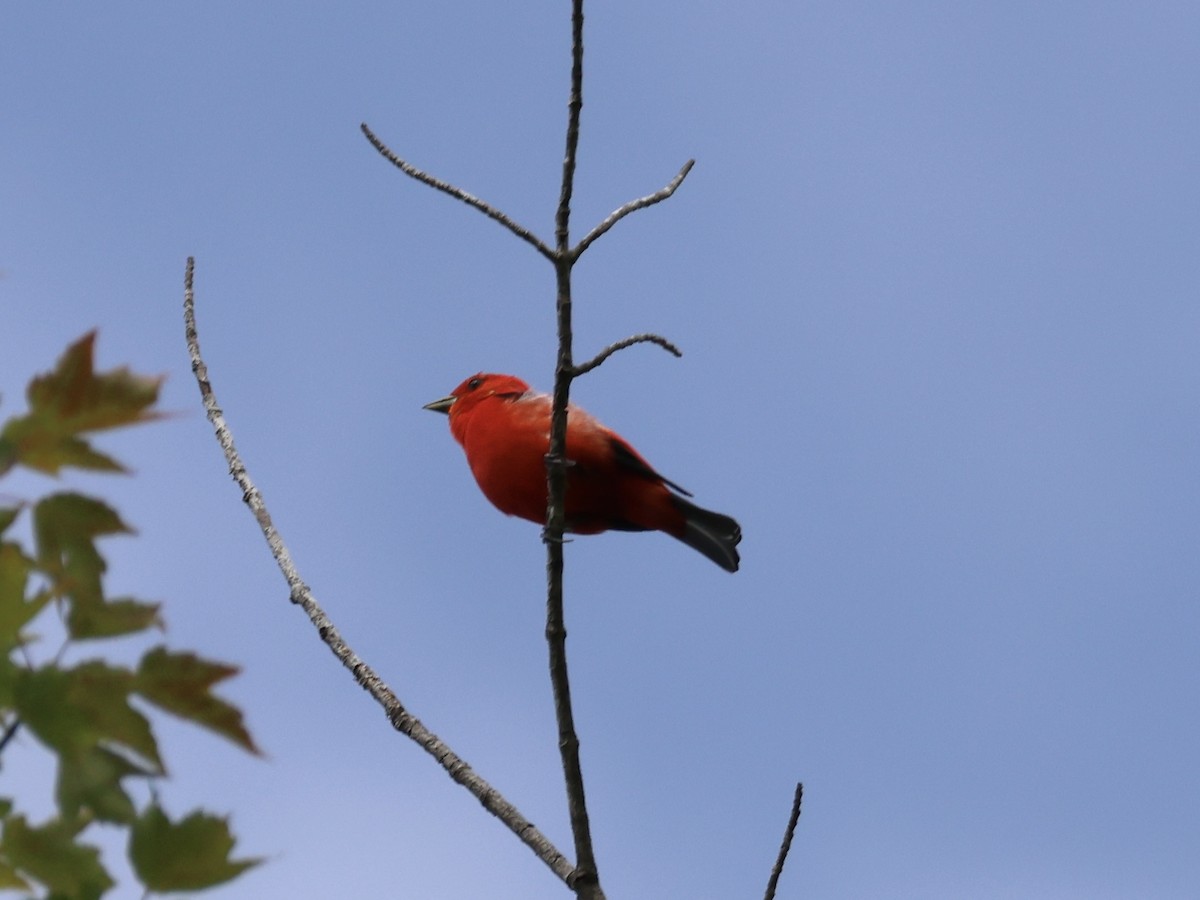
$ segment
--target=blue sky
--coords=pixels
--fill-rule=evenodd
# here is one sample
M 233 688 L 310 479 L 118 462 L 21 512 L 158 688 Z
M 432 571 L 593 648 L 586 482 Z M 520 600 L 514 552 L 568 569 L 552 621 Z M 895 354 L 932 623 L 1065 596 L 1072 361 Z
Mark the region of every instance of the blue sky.
M 673 200 L 619 223 L 576 267 L 576 355 L 642 330 L 666 334 L 686 355 L 634 347 L 576 383 L 573 398 L 631 439 L 656 467 L 744 525 L 743 570 L 732 577 L 662 535 L 605 535 L 573 541 L 567 555 L 569 652 L 598 859 L 610 898 L 761 896 L 798 779 L 806 783 L 805 810 L 779 896 L 834 898 L 1185 898 L 1200 884 L 1200 676 L 1200 467 L 1199 9 L 1187 3 L 603 3 L 588 9 L 585 102 L 574 220 L 578 236 L 623 202 L 661 187 L 691 156 L 698 164 Z M 113 500 L 141 535 L 109 543 L 111 590 L 165 601 L 170 642 L 244 667 L 225 692 L 244 708 L 266 761 L 169 721 L 158 728 L 174 776 L 160 791 L 173 813 L 197 804 L 232 813 L 241 851 L 270 861 L 214 897 L 566 897 L 544 866 L 383 720 L 294 609 L 204 421 L 185 351 L 180 310 L 185 257 L 195 255 L 201 343 L 237 443 L 306 579 L 348 640 L 424 720 L 564 849 L 570 848 L 545 662 L 542 549 L 535 526 L 498 515 L 479 494 L 443 419 L 419 409 L 477 370 L 512 372 L 547 389 L 554 363 L 553 272 L 543 259 L 481 215 L 399 175 L 360 136 L 363 120 L 402 157 L 487 199 L 550 240 L 565 123 L 569 3 L 14 5 L 0 34 L 0 416 L 20 410 L 22 385 L 86 329 L 100 327 L 100 363 L 165 373 L 168 421 L 101 442 L 137 469 L 133 479 L 68 478 Z M 47 778 L 29 738 L 5 762 L 4 791 L 33 790 Z M 4 493 L 33 495 L 53 485 L 28 475 L 6 479 Z

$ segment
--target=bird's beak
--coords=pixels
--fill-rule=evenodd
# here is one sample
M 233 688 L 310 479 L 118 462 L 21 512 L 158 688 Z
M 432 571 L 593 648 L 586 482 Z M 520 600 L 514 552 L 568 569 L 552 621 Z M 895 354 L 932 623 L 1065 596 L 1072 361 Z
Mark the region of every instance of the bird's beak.
M 453 395 L 431 402 L 421 407 L 426 410 L 443 413 L 448 415 L 451 407 L 456 399 Z

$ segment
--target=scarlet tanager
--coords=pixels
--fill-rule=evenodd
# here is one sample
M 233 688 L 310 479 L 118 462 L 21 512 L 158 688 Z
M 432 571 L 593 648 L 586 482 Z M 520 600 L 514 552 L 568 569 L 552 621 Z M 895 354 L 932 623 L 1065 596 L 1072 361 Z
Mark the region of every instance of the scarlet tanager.
M 566 453 L 568 460 L 565 514 L 567 531 L 589 535 L 611 529 L 627 531 L 659 530 L 687 544 L 728 571 L 737 571 L 740 559 L 736 548 L 741 539 L 741 528 L 734 518 L 698 507 L 684 498 L 692 495 L 654 470 L 631 445 L 573 403 L 568 410 Z M 549 395 L 532 391 L 527 383 L 511 375 L 478 373 L 462 382 L 449 396 L 427 404 L 422 408 L 448 414 L 451 433 L 464 449 L 469 466 L 482 492 L 499 511 L 539 523 L 546 521 L 547 481 L 545 462 L 551 427 L 552 401 Z

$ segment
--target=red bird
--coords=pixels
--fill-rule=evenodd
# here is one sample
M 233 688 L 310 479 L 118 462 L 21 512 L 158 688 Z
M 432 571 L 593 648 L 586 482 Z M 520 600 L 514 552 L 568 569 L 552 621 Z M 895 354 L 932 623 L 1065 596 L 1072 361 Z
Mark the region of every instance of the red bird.
M 630 531 L 660 530 L 692 547 L 728 571 L 737 571 L 740 559 L 736 548 L 741 538 L 741 528 L 734 518 L 698 507 L 683 497 L 692 495 L 654 470 L 626 441 L 583 410 L 573 405 L 569 406 L 566 451 L 571 464 L 567 469 L 566 530 L 587 535 L 611 529 Z M 551 396 L 532 391 L 527 383 L 511 375 L 480 373 L 465 380 L 448 396 L 428 404 L 423 408 L 448 414 L 452 435 L 464 448 L 470 468 L 484 495 L 502 512 L 540 523 L 546 521 L 547 481 L 544 457 L 548 450 L 552 410 Z

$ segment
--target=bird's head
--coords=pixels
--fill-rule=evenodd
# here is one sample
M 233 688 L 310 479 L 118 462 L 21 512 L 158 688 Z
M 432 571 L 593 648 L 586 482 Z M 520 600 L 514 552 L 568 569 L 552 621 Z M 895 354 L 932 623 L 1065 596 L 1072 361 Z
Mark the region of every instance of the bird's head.
M 481 403 L 493 397 L 512 399 L 527 393 L 530 389 L 527 383 L 512 375 L 489 373 L 478 373 L 466 379 L 447 396 L 424 405 L 423 409 L 439 412 L 449 415 L 452 424 L 466 416 Z

